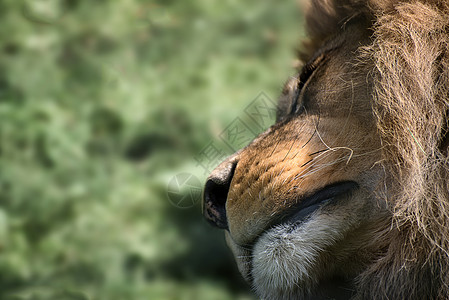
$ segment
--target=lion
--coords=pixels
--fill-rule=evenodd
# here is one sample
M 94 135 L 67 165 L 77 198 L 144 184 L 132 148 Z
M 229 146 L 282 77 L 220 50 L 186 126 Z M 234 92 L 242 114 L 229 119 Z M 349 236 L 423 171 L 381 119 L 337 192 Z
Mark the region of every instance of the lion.
M 315 0 L 309 2 L 306 17 L 307 40 L 303 42 L 299 57 L 305 63 L 298 74 L 288 80 L 279 98 L 276 122 L 248 145 L 226 159 L 208 177 L 204 188 L 203 213 L 210 223 L 225 230 L 226 240 L 234 255 L 240 272 L 261 299 L 449 299 L 449 120 L 449 1 L 427 0 Z

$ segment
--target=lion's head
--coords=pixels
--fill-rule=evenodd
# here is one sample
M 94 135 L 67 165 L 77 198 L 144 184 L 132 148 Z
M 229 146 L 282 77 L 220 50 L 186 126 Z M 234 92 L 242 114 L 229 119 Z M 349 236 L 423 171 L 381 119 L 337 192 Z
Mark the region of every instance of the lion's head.
M 226 230 L 226 239 L 235 256 L 240 271 L 262 299 L 317 299 L 329 297 L 340 299 L 443 299 L 449 298 L 449 142 L 448 125 L 449 103 L 449 1 L 326 0 L 310 2 L 306 16 L 309 38 L 303 45 L 300 57 L 305 63 L 301 71 L 287 81 L 279 100 L 276 124 L 218 166 L 207 179 L 204 195 L 204 214 L 211 223 Z

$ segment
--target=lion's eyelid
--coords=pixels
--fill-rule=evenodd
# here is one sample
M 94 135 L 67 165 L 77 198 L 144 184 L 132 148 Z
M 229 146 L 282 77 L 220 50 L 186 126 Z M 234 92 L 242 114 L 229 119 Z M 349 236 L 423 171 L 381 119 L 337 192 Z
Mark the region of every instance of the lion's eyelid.
M 299 75 L 294 98 L 292 102 L 291 107 L 290 114 L 300 115 L 305 111 L 304 102 L 303 91 L 304 87 L 309 80 L 318 68 L 322 66 L 322 65 L 326 60 L 326 56 L 330 50 L 327 50 L 320 53 L 307 63 L 303 68 Z

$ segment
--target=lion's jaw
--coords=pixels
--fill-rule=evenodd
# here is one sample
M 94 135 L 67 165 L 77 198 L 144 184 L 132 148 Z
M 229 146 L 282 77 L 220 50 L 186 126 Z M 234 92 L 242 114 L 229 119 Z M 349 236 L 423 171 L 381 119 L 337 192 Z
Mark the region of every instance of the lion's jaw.
M 234 255 L 239 269 L 243 276 L 252 286 L 261 299 L 319 299 L 331 296 L 335 299 L 348 299 L 354 292 L 354 286 L 349 282 L 374 258 L 370 254 L 370 230 L 375 228 L 376 221 L 380 220 L 384 207 L 373 199 L 365 189 L 359 188 L 351 192 L 343 195 L 322 206 L 303 220 L 296 222 L 286 221 L 270 228 L 262 233 L 251 246 L 239 246 L 227 231 L 226 240 Z

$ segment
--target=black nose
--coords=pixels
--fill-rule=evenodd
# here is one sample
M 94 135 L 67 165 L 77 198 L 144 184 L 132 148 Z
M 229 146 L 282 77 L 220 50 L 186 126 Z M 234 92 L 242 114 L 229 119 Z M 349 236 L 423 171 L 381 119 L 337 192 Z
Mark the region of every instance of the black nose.
M 228 158 L 212 171 L 207 180 L 204 188 L 203 205 L 203 213 L 207 221 L 219 228 L 224 229 L 228 228 L 226 213 L 226 204 L 227 196 L 237 163 L 237 155 L 234 155 Z

